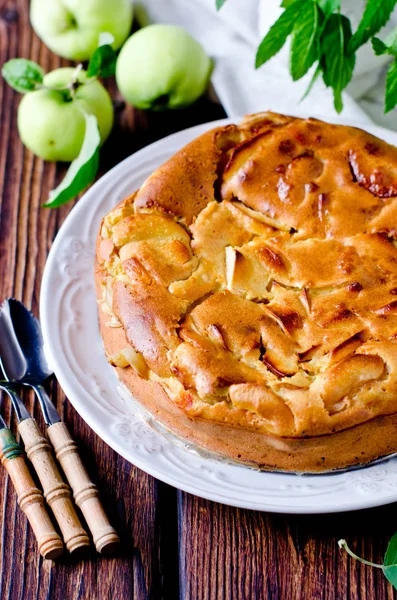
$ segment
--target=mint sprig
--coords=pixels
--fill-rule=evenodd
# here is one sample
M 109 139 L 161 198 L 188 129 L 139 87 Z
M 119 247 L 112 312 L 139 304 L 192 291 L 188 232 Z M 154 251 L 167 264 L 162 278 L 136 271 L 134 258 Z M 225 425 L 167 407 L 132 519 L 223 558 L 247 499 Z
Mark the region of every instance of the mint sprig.
M 364 559 L 355 554 L 348 546 L 346 540 L 342 539 L 338 541 L 339 548 L 344 550 L 353 558 L 366 565 L 383 570 L 384 575 L 396 590 L 397 588 L 397 533 L 395 533 L 389 542 L 384 558 L 383 564 L 378 564 Z
M 294 82 L 304 76 L 315 63 L 316 65 L 310 84 L 303 98 L 309 94 L 315 82 L 321 74 L 325 84 L 333 89 L 334 105 L 337 112 L 341 112 L 343 108 L 342 92 L 352 79 L 355 63 L 356 51 L 372 38 L 376 54 L 392 54 L 395 58 L 387 74 L 385 103 L 387 112 L 397 105 L 397 63 L 397 41 L 393 46 L 386 40 L 382 42 L 373 36 L 387 23 L 396 4 L 396 0 L 363 0 L 363 14 L 356 31 L 352 32 L 350 20 L 341 13 L 341 0 L 282 0 L 280 5 L 284 10 L 280 17 L 270 28 L 258 47 L 254 66 L 259 68 L 279 52 L 291 35 L 292 40 L 290 50 L 290 73 Z M 226 0 L 215 0 L 218 11 Z
M 58 207 L 74 198 L 92 182 L 97 174 L 99 163 L 99 155 L 100 137 L 97 120 L 95 116 L 82 111 L 85 119 L 85 134 L 82 146 L 79 155 L 71 164 L 64 178 L 57 188 L 51 191 L 48 199 L 43 206 L 50 208 L 54 208 Z

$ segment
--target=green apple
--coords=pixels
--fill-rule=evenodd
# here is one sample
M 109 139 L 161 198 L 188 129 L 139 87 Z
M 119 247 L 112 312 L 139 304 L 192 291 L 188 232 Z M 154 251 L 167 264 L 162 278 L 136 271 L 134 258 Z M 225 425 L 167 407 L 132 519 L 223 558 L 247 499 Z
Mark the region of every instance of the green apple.
M 116 79 L 119 90 L 127 101 L 138 108 L 158 110 L 181 108 L 189 105 L 199 98 L 207 87 L 212 68 L 212 62 L 199 43 L 180 27 L 160 24 L 156 24 L 145 27 L 133 34 L 127 41 L 121 50 L 116 65 Z
M 72 161 L 77 157 L 83 142 L 85 130 L 85 120 L 81 110 L 96 116 L 102 143 L 107 139 L 113 124 L 113 107 L 109 94 L 99 81 L 95 80 L 83 85 L 77 86 L 73 100 L 67 90 L 45 89 L 30 92 L 23 96 L 18 109 L 18 130 L 23 143 L 36 155 L 46 160 L 55 161 Z M 43 85 L 55 88 L 63 88 L 71 82 L 75 69 L 70 67 L 57 69 L 45 75 Z M 80 71 L 77 79 L 78 83 L 84 83 L 86 79 L 85 71 Z
M 114 49 L 120 48 L 130 32 L 133 14 L 132 0 L 32 0 L 30 7 L 30 18 L 33 28 L 42 41 L 57 55 L 76 61 L 88 60 L 98 45 L 99 34 L 103 32 L 110 32 L 115 38 L 112 45 Z

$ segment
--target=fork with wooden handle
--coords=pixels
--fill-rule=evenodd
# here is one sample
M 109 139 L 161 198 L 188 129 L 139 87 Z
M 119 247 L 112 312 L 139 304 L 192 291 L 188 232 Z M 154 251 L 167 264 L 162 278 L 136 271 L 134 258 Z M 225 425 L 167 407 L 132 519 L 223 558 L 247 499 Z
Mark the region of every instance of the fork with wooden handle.
M 110 523 L 102 505 L 97 487 L 91 480 L 80 457 L 77 444 L 73 439 L 66 425 L 61 419 L 43 386 L 32 386 L 38 397 L 47 427 L 47 434 L 64 473 L 73 491 L 75 502 L 82 512 L 93 537 L 97 551 L 103 554 L 113 554 L 120 544 L 120 540 L 118 534 Z
M 54 559 L 60 556 L 63 551 L 63 543 L 60 537 L 56 531 L 46 510 L 42 493 L 36 486 L 28 468 L 22 449 L 16 441 L 11 431 L 0 415 L 0 455 L 1 461 L 8 473 L 14 485 L 18 498 L 18 503 L 22 511 L 26 514 L 38 543 L 40 554 L 47 559 Z
M 42 386 L 32 386 L 38 396 L 45 421 L 47 425 L 47 434 L 67 480 L 72 488 L 75 502 L 80 509 L 92 534 L 94 543 L 98 552 L 109 555 L 113 554 L 120 544 L 120 538 L 110 523 L 101 503 L 97 487 L 91 480 L 83 464 L 78 451 L 78 446 L 69 433 L 66 424 L 62 422 L 53 404 Z M 52 449 L 47 439 L 43 437 L 36 423 L 11 385 L 7 384 L 7 389 L 19 422 L 18 429 L 24 442 L 26 452 L 38 475 L 44 491 L 44 495 L 51 508 L 64 536 L 65 543 L 69 551 L 72 552 L 83 546 L 89 545 L 89 538 L 81 525 L 72 502 L 71 491 L 68 485 L 63 481 L 53 456 Z
M 107 518 L 101 503 L 98 490 L 90 479 L 78 453 L 77 446 L 60 417 L 44 388 L 41 384 L 53 374 L 46 360 L 44 352 L 44 344 L 39 321 L 22 303 L 14 299 L 7 299 L 0 308 L 0 362 L 5 376 L 11 384 L 21 384 L 31 387 L 38 397 L 45 421 L 48 427 L 47 432 L 63 470 L 73 490 L 75 500 L 82 512 L 93 537 L 96 548 L 101 553 L 111 554 L 120 544 L 119 537 Z M 34 422 L 21 420 L 20 429 L 23 439 L 28 438 L 28 455 L 40 468 L 39 451 L 48 453 L 49 446 L 40 438 Z
M 1 385 L 11 399 L 18 421 L 18 430 L 24 443 L 26 453 L 36 472 L 42 486 L 45 498 L 52 511 L 61 530 L 64 541 L 69 552 L 80 550 L 90 545 L 90 540 L 80 521 L 75 509 L 70 488 L 63 480 L 53 455 L 52 449 L 48 441 L 42 434 L 36 422 L 31 416 L 11 385 Z

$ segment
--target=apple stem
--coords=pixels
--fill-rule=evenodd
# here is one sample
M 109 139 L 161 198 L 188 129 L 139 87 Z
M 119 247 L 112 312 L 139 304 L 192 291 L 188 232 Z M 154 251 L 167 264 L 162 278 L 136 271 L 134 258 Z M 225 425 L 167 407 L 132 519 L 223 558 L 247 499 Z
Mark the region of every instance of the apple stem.
M 72 76 L 72 81 L 68 84 L 67 88 L 70 92 L 72 98 L 74 98 L 75 93 L 76 89 L 82 84 L 78 81 L 78 76 L 83 67 L 82 63 L 79 63 L 76 68 Z
M 72 82 L 75 83 L 77 82 L 78 76 L 83 67 L 83 64 L 81 63 L 79 63 L 76 67 L 72 77 Z

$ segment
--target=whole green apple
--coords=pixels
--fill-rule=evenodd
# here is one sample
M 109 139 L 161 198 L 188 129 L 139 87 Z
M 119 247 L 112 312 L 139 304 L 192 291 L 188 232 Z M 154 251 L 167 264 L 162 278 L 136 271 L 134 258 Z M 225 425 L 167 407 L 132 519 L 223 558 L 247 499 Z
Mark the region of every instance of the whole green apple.
M 18 109 L 18 131 L 23 143 L 36 155 L 46 160 L 53 161 L 72 161 L 78 156 L 83 142 L 85 130 L 85 120 L 81 110 L 96 116 L 102 144 L 105 141 L 111 130 L 113 123 L 113 107 L 109 94 L 98 80 L 77 87 L 73 99 L 67 90 L 45 89 L 30 92 L 23 96 Z M 45 75 L 43 84 L 54 88 L 64 88 L 72 79 L 75 69 L 70 67 L 57 69 Z M 83 84 L 86 80 L 86 75 L 84 71 L 79 71 L 77 82 Z
M 112 45 L 114 49 L 120 48 L 130 32 L 133 14 L 132 0 L 32 0 L 30 7 L 30 18 L 33 28 L 42 41 L 57 55 L 76 61 L 88 60 L 98 45 L 99 34 L 103 32 L 110 32 L 115 38 Z
M 207 87 L 212 68 L 212 62 L 199 43 L 180 27 L 160 24 L 156 24 L 145 27 L 133 34 L 127 41 L 121 50 L 116 65 L 116 79 L 119 90 L 127 101 L 138 108 L 158 110 L 181 108 L 189 105 L 199 98 Z

